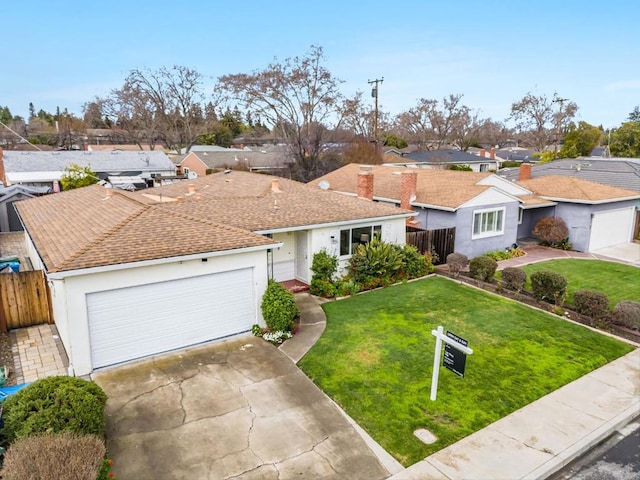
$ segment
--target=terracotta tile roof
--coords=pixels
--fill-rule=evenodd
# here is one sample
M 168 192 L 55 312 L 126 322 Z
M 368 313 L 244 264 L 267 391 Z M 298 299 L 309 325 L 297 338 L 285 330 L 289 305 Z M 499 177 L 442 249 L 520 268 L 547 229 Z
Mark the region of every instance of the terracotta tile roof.
M 44 262 L 48 272 L 56 272 L 202 253 L 273 244 L 270 239 L 250 232 L 200 219 L 192 218 L 178 212 L 168 212 L 160 208 L 137 201 L 129 194 L 113 191 L 111 197 L 107 197 L 105 189 L 98 185 L 19 202 L 17 206 L 26 228 Z
M 480 173 L 406 167 L 384 166 L 371 166 L 374 177 L 374 198 L 386 198 L 400 202 L 400 187 L 401 177 L 400 172 L 404 171 L 417 172 L 416 203 L 451 209 L 456 209 L 468 201 L 492 187 L 488 185 L 477 185 L 479 181 L 490 175 L 489 173 Z M 330 185 L 330 190 L 342 192 L 357 193 L 357 178 L 361 165 L 355 164 L 349 164 L 307 184 L 316 188 L 320 181 L 327 181 Z
M 614 200 L 640 198 L 640 193 L 611 186 L 567 176 L 555 176 L 551 175 L 517 182 L 516 183 L 538 195 L 547 199 L 556 200 L 576 201 L 586 203 L 603 203 Z
M 227 175 L 222 173 L 140 192 L 108 190 L 96 185 L 19 202 L 17 207 L 27 229 L 49 272 L 57 272 L 249 247 L 267 246 L 276 242 L 255 232 L 373 218 L 407 216 L 409 211 L 331 192 L 316 190 L 294 181 L 247 172 L 233 172 Z M 277 188 L 273 186 L 272 181 L 277 179 Z

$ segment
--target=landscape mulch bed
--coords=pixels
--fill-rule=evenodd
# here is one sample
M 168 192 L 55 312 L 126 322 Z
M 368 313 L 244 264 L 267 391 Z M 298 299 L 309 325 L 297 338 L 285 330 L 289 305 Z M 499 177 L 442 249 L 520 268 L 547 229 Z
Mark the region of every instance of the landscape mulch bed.
M 496 294 L 546 311 L 552 314 L 555 314 L 556 305 L 535 299 L 531 293 L 526 291 L 517 292 L 506 289 L 497 283 L 491 283 L 485 282 L 472 278 L 465 271 L 456 277 L 444 271 L 439 271 L 437 274 L 451 278 Z M 590 317 L 578 313 L 565 305 L 559 306 L 562 308 L 567 318 L 573 321 L 599 329 L 636 343 L 640 344 L 640 331 L 627 328 L 617 325 L 599 325 Z

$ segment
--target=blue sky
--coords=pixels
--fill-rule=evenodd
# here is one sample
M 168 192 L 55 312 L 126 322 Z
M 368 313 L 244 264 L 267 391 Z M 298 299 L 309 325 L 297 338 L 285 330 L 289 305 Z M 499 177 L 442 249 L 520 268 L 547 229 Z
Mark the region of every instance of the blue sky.
M 381 108 L 393 115 L 414 106 L 419 98 L 441 99 L 448 94 L 463 93 L 463 104 L 480 111 L 480 117 L 503 121 L 509 115 L 511 104 L 529 93 L 552 96 L 554 92 L 579 104 L 577 119 L 608 127 L 617 127 L 640 102 L 640 2 L 628 0 L 597 2 L 591 0 L 481 1 L 333 1 L 246 0 L 242 2 L 141 0 L 98 2 L 70 0 L 23 0 L 2 6 L 0 72 L 0 105 L 8 105 L 13 114 L 27 116 L 29 102 L 52 113 L 58 105 L 80 115 L 82 103 L 120 86 L 130 69 L 180 65 L 191 66 L 209 77 L 211 87 L 219 75 L 248 72 L 265 67 L 270 61 L 305 54 L 311 44 L 323 46 L 328 70 L 343 80 L 342 93 L 351 96 L 357 89 L 369 93 L 368 79 L 385 77 L 379 91 Z

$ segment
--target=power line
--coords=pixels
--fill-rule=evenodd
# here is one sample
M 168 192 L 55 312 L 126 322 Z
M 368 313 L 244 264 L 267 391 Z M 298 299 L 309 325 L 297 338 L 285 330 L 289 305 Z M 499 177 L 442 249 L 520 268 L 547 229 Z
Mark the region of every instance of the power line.
M 39 151 L 42 151 L 42 149 L 28 141 L 28 140 L 12 129 L 0 121 L 0 125 L 1 125 L 17 136 L 24 141 L 35 148 Z

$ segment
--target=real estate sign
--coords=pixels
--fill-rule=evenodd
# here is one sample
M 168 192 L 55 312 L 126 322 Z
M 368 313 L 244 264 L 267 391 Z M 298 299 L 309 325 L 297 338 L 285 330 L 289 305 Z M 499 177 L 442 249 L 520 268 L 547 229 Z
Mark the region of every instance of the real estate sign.
M 443 366 L 453 372 L 460 377 L 464 377 L 466 361 L 466 353 L 456 348 L 449 343 L 445 343 L 444 348 Z M 468 341 L 449 331 L 446 331 L 446 336 L 461 345 L 468 347 Z

